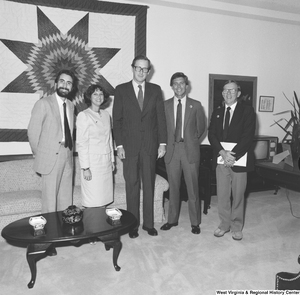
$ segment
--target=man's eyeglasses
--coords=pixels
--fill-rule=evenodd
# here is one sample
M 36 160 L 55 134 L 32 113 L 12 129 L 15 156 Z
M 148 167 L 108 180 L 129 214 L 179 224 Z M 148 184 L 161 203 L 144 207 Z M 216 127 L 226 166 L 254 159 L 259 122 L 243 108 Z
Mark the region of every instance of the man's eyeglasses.
M 236 94 L 237 90 L 238 89 L 233 88 L 235 89 L 227 89 L 222 91 L 222 95 L 223 93 L 224 95 L 228 93 L 229 92 L 232 94 Z
M 142 68 L 139 66 L 133 66 L 136 72 L 141 72 L 142 71 L 144 73 L 148 73 L 149 71 L 149 69 L 147 68 Z

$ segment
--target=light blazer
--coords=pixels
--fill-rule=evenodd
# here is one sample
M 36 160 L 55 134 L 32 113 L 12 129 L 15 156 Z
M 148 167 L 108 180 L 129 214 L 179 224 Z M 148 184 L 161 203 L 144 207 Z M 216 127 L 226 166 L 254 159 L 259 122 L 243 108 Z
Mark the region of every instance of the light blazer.
M 132 81 L 116 86 L 115 93 L 113 111 L 113 133 L 116 144 L 116 146 L 123 145 L 125 152 L 125 156 L 136 156 L 143 147 L 149 155 L 156 155 L 158 151 L 158 147 L 160 143 L 166 143 L 167 137 L 165 114 L 164 106 L 161 89 L 158 85 L 146 82 L 145 87 L 143 110 L 140 109 L 132 83 Z
M 205 115 L 202 106 L 200 102 L 190 98 L 186 96 L 186 104 L 184 120 L 183 132 L 184 144 L 189 163 L 194 163 L 200 160 L 200 139 L 205 130 Z M 173 155 L 175 142 L 175 131 L 176 127 L 174 109 L 174 97 L 165 101 L 165 107 L 167 127 L 168 137 L 166 153 L 164 159 L 167 164 L 171 161 Z
M 102 155 L 111 154 L 111 161 L 113 162 L 114 157 L 114 153 L 112 141 L 111 128 L 111 119 L 109 114 L 106 110 L 102 110 L 100 115 L 101 119 L 99 121 L 99 114 L 93 111 L 89 108 L 88 108 L 78 114 L 76 122 L 76 140 L 78 156 L 81 168 L 86 168 L 91 166 L 90 159 L 90 154 L 97 155 Z
M 32 111 L 30 121 L 28 127 L 28 138 L 33 154 L 35 158 L 33 168 L 37 172 L 41 174 L 49 174 L 53 168 L 56 162 L 59 150 L 61 147 L 61 142 L 63 135 L 61 120 L 58 105 L 55 94 L 38 100 L 35 104 Z M 66 100 L 69 118 L 69 126 L 72 134 L 74 124 L 74 106 L 72 102 L 67 99 Z
M 232 170 L 236 172 L 245 172 L 250 171 L 254 169 L 254 153 L 252 149 L 253 145 L 253 140 L 255 132 L 256 118 L 254 110 L 252 106 L 247 105 L 242 102 L 238 102 L 231 120 L 228 131 L 226 142 L 232 142 L 237 144 L 232 151 L 236 153 L 235 156 L 237 160 L 243 156 L 248 151 L 247 163 L 247 167 L 233 166 Z M 209 141 L 213 148 L 213 167 L 215 168 L 217 165 L 217 158 L 219 151 L 223 149 L 220 142 L 224 141 L 222 137 L 225 107 L 225 105 L 214 110 L 212 114 L 209 128 L 208 137 Z

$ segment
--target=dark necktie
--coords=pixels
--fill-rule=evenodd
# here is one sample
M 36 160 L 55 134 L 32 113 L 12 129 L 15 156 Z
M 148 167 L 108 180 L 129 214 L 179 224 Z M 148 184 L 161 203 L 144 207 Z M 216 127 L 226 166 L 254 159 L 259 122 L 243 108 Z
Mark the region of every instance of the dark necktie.
M 66 112 L 66 104 L 64 101 L 63 105 L 64 113 L 64 122 L 65 138 L 65 145 L 63 146 L 70 148 L 68 149 L 72 150 L 72 139 L 69 126 Z
M 177 142 L 180 142 L 182 139 L 181 133 L 182 129 L 182 108 L 181 99 L 178 99 L 177 111 L 176 120 L 175 138 L 176 143 Z
M 142 86 L 140 85 L 138 85 L 139 89 L 138 94 L 138 101 L 141 111 L 143 108 L 143 93 Z
M 228 132 L 230 117 L 230 112 L 231 108 L 229 107 L 227 107 L 225 118 L 225 120 L 223 132 L 223 140 L 226 140 Z

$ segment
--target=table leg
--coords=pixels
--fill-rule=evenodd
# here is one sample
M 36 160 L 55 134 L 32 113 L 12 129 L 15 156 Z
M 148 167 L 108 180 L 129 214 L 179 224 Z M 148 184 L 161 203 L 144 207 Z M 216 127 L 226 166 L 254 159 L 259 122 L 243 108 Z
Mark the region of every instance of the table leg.
M 118 257 L 122 247 L 122 244 L 119 237 L 116 239 L 104 241 L 101 241 L 105 244 L 105 248 L 107 251 L 113 248 L 113 264 L 116 271 L 120 271 L 121 268 L 120 267 L 117 263 Z
M 277 195 L 278 191 L 279 191 L 280 187 L 276 185 L 274 185 L 275 187 L 274 195 Z
M 36 264 L 37 261 L 46 256 L 49 255 L 51 256 L 56 255 L 56 251 L 52 244 L 48 243 L 46 244 L 29 244 L 27 247 L 27 251 L 26 256 L 27 260 L 31 273 L 31 279 L 29 283 L 28 284 L 28 288 L 33 288 L 34 284 L 35 284 L 37 271 Z

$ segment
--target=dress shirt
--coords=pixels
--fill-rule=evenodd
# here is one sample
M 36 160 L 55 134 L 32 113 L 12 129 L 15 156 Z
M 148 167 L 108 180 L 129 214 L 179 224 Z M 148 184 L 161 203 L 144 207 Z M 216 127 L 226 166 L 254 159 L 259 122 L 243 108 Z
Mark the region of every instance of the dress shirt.
M 182 125 L 181 136 L 184 140 L 183 132 L 184 122 L 185 117 L 186 101 L 186 96 L 185 96 L 181 99 L 182 109 Z M 175 95 L 174 98 L 174 117 L 175 121 L 174 122 L 176 127 L 176 122 L 177 112 L 178 100 L 179 100 Z
M 237 102 L 234 103 L 234 104 L 230 106 L 231 110 L 230 108 L 230 113 L 229 126 L 235 109 L 237 104 Z M 228 105 L 226 103 L 225 105 L 224 117 L 223 124 L 223 128 L 225 124 L 225 122 L 226 113 Z
M 145 82 L 144 82 L 141 84 L 139 84 L 133 80 L 132 81 L 133 86 L 136 96 L 137 100 L 138 98 L 139 87 L 137 86 L 141 85 L 142 87 L 143 95 L 145 98 Z

